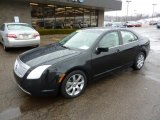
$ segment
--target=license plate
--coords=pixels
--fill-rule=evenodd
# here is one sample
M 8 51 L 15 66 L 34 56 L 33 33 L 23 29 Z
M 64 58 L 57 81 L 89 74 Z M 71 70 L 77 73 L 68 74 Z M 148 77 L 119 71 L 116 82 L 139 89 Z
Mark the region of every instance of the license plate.
M 28 39 L 29 37 L 29 35 L 23 35 L 23 39 Z

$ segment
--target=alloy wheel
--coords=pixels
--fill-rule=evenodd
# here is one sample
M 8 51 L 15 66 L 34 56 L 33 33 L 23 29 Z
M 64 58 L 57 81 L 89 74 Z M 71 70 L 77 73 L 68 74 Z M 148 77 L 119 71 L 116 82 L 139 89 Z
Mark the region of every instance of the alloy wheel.
M 66 75 L 62 83 L 61 88 L 61 94 L 66 98 L 73 98 L 77 97 L 81 94 L 82 94 L 86 87 L 87 83 L 87 78 L 84 72 L 80 70 L 76 70 L 74 71 L 73 71 L 70 73 Z
M 145 60 L 145 58 L 143 54 L 139 55 L 137 62 L 137 68 L 140 68 L 138 69 L 142 68 Z
M 74 74 L 76 75 L 72 75 L 68 80 L 66 83 L 66 85 L 65 89 L 67 94 L 71 96 L 75 96 L 79 94 L 79 92 L 80 94 L 83 89 L 85 83 L 84 78 L 81 74 Z

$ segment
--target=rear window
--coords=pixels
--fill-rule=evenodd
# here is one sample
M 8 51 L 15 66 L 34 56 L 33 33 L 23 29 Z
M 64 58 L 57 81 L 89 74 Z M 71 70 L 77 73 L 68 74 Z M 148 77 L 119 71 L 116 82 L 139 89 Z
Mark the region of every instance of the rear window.
M 7 25 L 8 30 L 33 30 L 33 28 L 26 24 L 11 24 Z
M 138 40 L 138 37 L 131 32 L 127 31 L 121 31 L 121 33 L 123 40 L 123 44 L 124 44 L 136 41 Z

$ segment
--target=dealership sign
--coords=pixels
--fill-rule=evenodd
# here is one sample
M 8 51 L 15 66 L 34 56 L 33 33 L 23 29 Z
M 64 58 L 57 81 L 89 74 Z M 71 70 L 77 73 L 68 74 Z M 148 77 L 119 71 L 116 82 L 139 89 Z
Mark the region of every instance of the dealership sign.
M 71 0 L 72 2 L 76 2 L 83 3 L 85 1 L 83 0 Z M 68 1 L 69 1 L 70 0 L 68 0 Z

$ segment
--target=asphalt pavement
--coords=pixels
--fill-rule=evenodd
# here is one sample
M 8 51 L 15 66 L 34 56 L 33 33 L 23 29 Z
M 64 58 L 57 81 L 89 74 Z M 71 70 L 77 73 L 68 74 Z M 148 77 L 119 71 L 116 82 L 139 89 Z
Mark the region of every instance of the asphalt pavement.
M 125 70 L 114 73 L 89 85 L 83 94 L 77 98 L 73 99 L 65 99 L 60 96 L 38 97 L 30 96 L 22 92 L 17 86 L 14 81 L 13 72 L 13 66 L 16 58 L 20 53 L 33 48 L 24 48 L 12 49 L 8 52 L 4 52 L 2 45 L 0 45 L 0 120 L 160 120 L 160 29 L 156 29 L 155 26 L 150 27 L 146 26 L 141 28 L 131 28 L 133 29 L 141 34 L 150 38 L 151 42 L 151 50 L 149 55 L 142 70 L 138 71 L 133 71 L 131 67 Z M 49 44 L 60 39 L 66 35 L 53 35 L 51 36 L 43 36 L 41 45 Z

